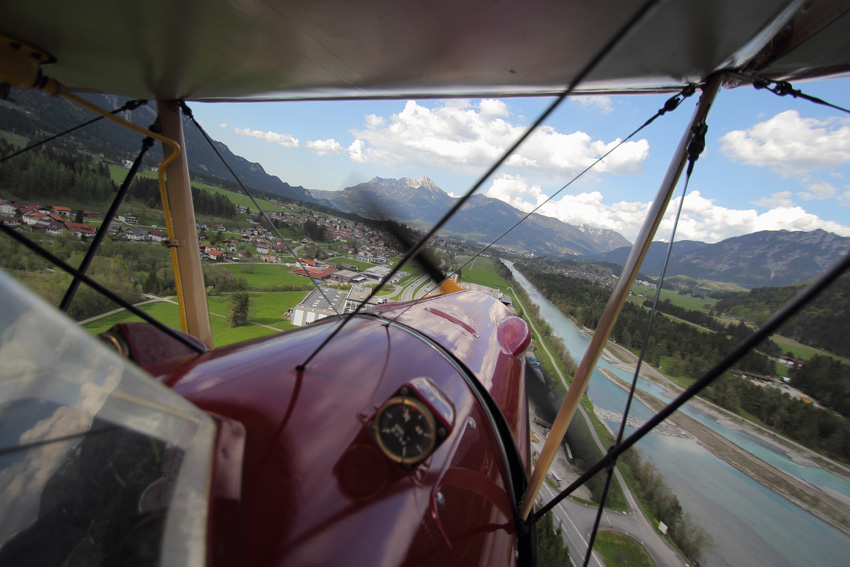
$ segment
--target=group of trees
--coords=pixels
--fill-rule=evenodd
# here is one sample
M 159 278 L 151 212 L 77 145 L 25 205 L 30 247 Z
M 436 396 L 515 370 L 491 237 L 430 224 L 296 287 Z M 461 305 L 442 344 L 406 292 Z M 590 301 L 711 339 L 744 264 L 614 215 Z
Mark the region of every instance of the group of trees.
M 780 330 L 781 334 L 807 345 L 825 350 L 839 356 L 850 357 L 850 341 L 846 341 L 846 328 L 847 314 L 850 307 L 850 276 L 844 275 L 832 283 L 822 294 L 799 313 L 784 323 Z M 789 286 L 757 288 L 745 293 L 736 294 L 717 303 L 714 308 L 720 312 L 730 313 L 739 318 L 757 325 L 762 323 L 801 290 L 803 283 Z
M 719 379 L 702 393 L 704 397 L 731 411 L 748 413 L 778 432 L 837 459 L 850 462 L 850 394 L 850 368 L 828 357 L 816 357 L 790 375 L 793 385 L 835 411 L 821 409 L 774 389 L 763 387 L 729 374 Z M 715 332 L 706 331 L 662 317 L 655 317 L 645 360 L 656 367 L 665 356 L 664 371 L 671 375 L 699 378 L 732 349 L 739 340 L 751 334 L 753 330 L 743 323 L 734 324 Z M 595 328 L 610 291 L 583 280 L 545 272 L 526 264 L 518 265 L 526 277 L 554 304 L 564 313 L 591 328 Z M 636 349 L 647 327 L 648 313 L 638 306 L 626 303 L 610 336 L 628 348 Z M 757 347 L 763 352 L 751 351 L 735 364 L 734 368 L 749 373 L 769 376 L 775 373 L 776 364 L 769 356 L 778 357 L 782 351 L 773 341 L 765 341 Z M 672 310 L 682 319 L 698 319 L 678 309 Z
M 850 420 L 832 411 L 821 409 L 813 405 L 792 397 L 776 389 L 769 389 L 731 375 L 724 375 L 705 390 L 701 396 L 732 411 L 742 410 L 755 417 L 774 430 L 814 450 L 819 451 L 835 459 L 850 463 Z
M 562 526 L 555 527 L 552 514 L 544 514 L 536 524 L 538 547 L 538 565 L 541 567 L 564 567 L 570 565 L 570 554 L 568 546 L 564 543 L 563 539 Z
M 143 292 L 163 295 L 174 293 L 174 280 L 168 250 L 162 247 L 141 246 L 106 238 L 86 274 L 131 303 L 141 301 Z M 48 262 L 15 242 L 8 239 L 4 244 L 4 253 L 0 255 L 0 265 L 53 305 L 58 306 L 71 281 L 72 277 L 59 270 L 47 270 L 50 266 Z M 29 238 L 33 239 L 52 254 L 74 267 L 79 266 L 88 248 L 88 243 L 82 242 L 71 236 L 51 237 L 45 235 L 29 234 Z M 83 284 L 78 288 L 67 314 L 78 321 L 117 308 L 112 302 Z
M 850 417 L 850 366 L 830 357 L 818 355 L 813 357 L 801 367 L 793 369 L 791 373 L 792 382 L 795 387 L 814 398 L 826 407 L 831 408 L 845 417 Z
M 52 204 L 61 204 L 69 201 L 80 202 L 109 202 L 114 195 L 115 185 L 111 179 L 108 166 L 101 162 L 97 162 L 84 154 L 70 154 L 59 151 L 42 149 L 21 154 L 11 160 L 0 163 L 0 187 L 5 195 L 16 199 L 37 200 L 53 200 Z M 0 139 L 0 155 L 10 155 L 16 148 Z
M 671 357 L 677 365 L 676 371 L 680 374 L 698 377 L 735 347 L 734 335 L 741 330 L 736 326 L 732 329 L 725 328 L 718 332 L 708 332 L 688 324 L 675 321 L 665 317 L 656 317 L 647 347 L 646 359 L 648 363 L 658 367 L 663 357 Z M 563 313 L 585 327 L 595 330 L 610 295 L 610 290 L 579 278 L 572 278 L 538 269 L 528 264 L 516 264 L 527 278 Z M 643 308 L 631 303 L 625 303 L 611 334 L 611 339 L 630 349 L 639 349 L 649 323 L 649 312 Z M 761 352 L 754 352 L 737 363 L 736 368 L 753 373 L 773 374 L 774 364 L 766 355 L 780 355 L 779 346 L 769 341 L 760 345 Z M 676 309 L 678 316 L 684 315 L 688 318 L 698 318 Z
M 717 321 L 712 315 L 697 311 L 688 309 L 674 304 L 668 299 L 663 299 L 658 302 L 657 307 L 658 311 L 662 312 L 667 314 L 717 332 L 725 332 L 726 328 L 723 324 Z M 651 308 L 653 303 L 653 299 L 646 299 L 643 303 L 644 307 Z
M 196 215 L 212 216 L 222 219 L 232 220 L 236 218 L 236 205 L 227 196 L 195 187 L 191 188 L 193 207 Z M 134 180 L 127 198 L 138 201 L 153 209 L 162 209 L 161 196 L 157 180 L 152 178 L 140 178 Z
M 328 242 L 332 240 L 326 227 L 318 224 L 315 220 L 309 219 L 304 222 L 302 229 L 303 236 L 311 239 L 317 242 Z
M 626 451 L 620 458 L 620 464 L 626 474 L 636 481 L 636 489 L 651 515 L 666 524 L 671 538 L 693 564 L 698 565 L 706 549 L 712 545 L 712 538 L 705 530 L 695 525 L 688 515 L 684 513 L 677 497 L 666 484 L 662 475 L 653 463 L 641 459 L 637 451 L 633 448 Z

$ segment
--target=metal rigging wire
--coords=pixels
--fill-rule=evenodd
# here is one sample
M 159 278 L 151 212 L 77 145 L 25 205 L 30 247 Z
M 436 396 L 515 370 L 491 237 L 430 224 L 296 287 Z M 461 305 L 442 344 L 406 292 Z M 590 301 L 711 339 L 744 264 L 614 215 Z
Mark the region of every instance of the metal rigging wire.
M 337 317 L 342 317 L 334 304 L 328 298 L 320 286 L 315 282 L 311 276 L 307 266 L 295 253 L 286 241 L 282 236 L 277 228 L 259 204 L 252 194 L 241 181 L 235 172 L 226 161 L 217 148 L 214 142 L 203 128 L 194 117 L 192 111 L 184 101 L 178 101 L 183 112 L 193 123 L 206 140 L 218 157 L 234 178 L 242 190 L 251 200 L 276 236 L 281 240 L 289 252 L 304 271 L 306 275 L 328 304 L 335 313 Z
M 0 164 L 12 158 L 27 152 L 43 145 L 103 119 L 103 115 L 97 117 L 75 126 L 69 129 L 44 139 L 37 142 L 1 158 L 0 157 Z M 122 107 L 110 111 L 111 114 L 117 114 L 121 112 L 134 110 L 140 106 L 146 105 L 148 101 L 139 99 L 126 102 Z
M 534 523 L 557 504 L 601 470 L 605 468 L 609 471 L 585 560 L 585 566 L 589 559 L 611 478 L 611 474 L 617 458 L 683 405 L 699 393 L 759 343 L 771 335 L 787 320 L 820 294 L 832 282 L 850 269 L 850 250 L 842 259 L 785 305 L 748 338 L 738 344 L 736 348 L 675 399 L 666 406 L 626 439 L 622 440 L 628 412 L 647 345 L 648 332 L 644 339 L 616 444 L 611 447 L 606 455 L 590 468 L 568 487 L 530 517 L 529 522 Z M 704 140 L 697 139 L 699 146 L 688 150 L 691 157 L 688 167 L 688 180 L 692 171 L 695 158 L 704 146 Z M 673 239 L 671 239 L 661 277 L 663 279 L 670 256 Z M 651 315 L 656 311 L 661 285 L 660 281 Z M 811 101 L 841 110 L 841 108 L 818 99 Z M 705 129 L 704 123 L 700 134 L 704 135 Z M 802 96 L 809 101 L 814 97 Z
M 130 186 L 136 175 L 146 153 L 153 145 L 154 139 L 150 137 L 145 137 L 142 143 L 142 148 L 134 161 L 104 218 L 103 222 L 96 233 L 78 269 L 81 274 L 85 274 L 107 233 L 113 219 L 129 190 Z M 77 275 L 72 280 L 59 306 L 60 311 L 67 312 L 81 280 Z
M 72 267 L 50 253 L 42 247 L 4 224 L 0 224 L 0 229 L 9 236 L 59 268 L 73 276 L 73 279 L 60 305 L 61 310 L 66 311 L 81 281 L 109 299 L 196 352 L 200 353 L 205 351 L 181 334 L 170 328 L 90 278 L 85 273 L 94 255 L 105 236 L 112 217 L 123 199 L 142 161 L 143 157 L 153 143 L 153 139 L 148 137 L 143 140 L 142 148 L 126 177 L 90 247 L 79 269 Z M 0 163 L 34 149 L 102 119 L 105 116 L 101 116 L 47 138 L 2 158 Z M 127 110 L 133 110 L 148 103 L 143 100 L 133 100 L 109 112 L 114 115 Z
M 202 354 L 205 350 L 173 329 L 163 324 L 153 317 L 136 307 L 79 271 L 64 262 L 5 224 L 0 223 L 0 230 L 59 268 L 77 278 L 112 301 L 144 320 L 196 352 Z
M 514 229 L 521 224 L 562 192 L 595 167 L 624 144 L 661 116 L 676 109 L 684 100 L 694 94 L 696 90 L 696 85 L 688 85 L 679 93 L 668 99 L 662 107 L 650 118 L 626 137 L 592 163 L 530 211 L 485 246 L 462 265 L 450 273 L 448 277 L 459 273 L 468 265 L 489 249 Z M 439 286 L 435 286 L 428 290 L 426 295 Z
M 605 44 L 571 81 L 568 86 L 522 135 L 507 149 L 479 179 L 429 231 L 397 264 L 386 277 L 384 282 L 388 281 L 409 261 L 420 253 L 431 239 L 483 184 L 556 109 L 575 89 L 621 42 L 647 15 L 661 0 L 649 0 L 643 4 Z M 383 286 L 383 282 L 374 288 L 369 297 L 335 327 L 322 343 L 296 369 L 303 370 L 312 360 L 342 329 Z
M 690 142 L 688 148 L 689 160 L 682 192 L 672 230 L 660 276 L 657 285 L 655 295 L 643 341 L 636 365 L 616 439 L 615 446 L 622 442 L 632 402 L 634 398 L 640 371 L 645 355 L 661 291 L 671 256 L 672 249 L 685 198 L 695 163 L 705 148 L 705 135 L 707 131 L 707 126 L 704 122 L 694 126 L 694 137 Z M 589 563 L 612 479 L 614 471 L 615 459 L 611 459 L 610 465 L 606 468 L 607 474 L 593 526 L 589 537 L 587 551 L 582 565 L 586 567 Z

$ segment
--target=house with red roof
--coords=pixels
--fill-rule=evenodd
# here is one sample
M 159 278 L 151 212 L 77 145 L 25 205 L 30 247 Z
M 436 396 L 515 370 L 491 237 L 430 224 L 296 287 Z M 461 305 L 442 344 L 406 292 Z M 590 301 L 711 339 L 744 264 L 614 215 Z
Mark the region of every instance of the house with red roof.
M 305 276 L 315 280 L 324 280 L 329 278 L 338 270 L 331 268 L 319 269 L 307 267 L 300 267 L 292 270 L 291 273 L 297 275 Z
M 66 221 L 64 223 L 65 228 L 77 238 L 82 238 L 83 236 L 90 237 L 95 235 L 97 231 L 97 226 Z

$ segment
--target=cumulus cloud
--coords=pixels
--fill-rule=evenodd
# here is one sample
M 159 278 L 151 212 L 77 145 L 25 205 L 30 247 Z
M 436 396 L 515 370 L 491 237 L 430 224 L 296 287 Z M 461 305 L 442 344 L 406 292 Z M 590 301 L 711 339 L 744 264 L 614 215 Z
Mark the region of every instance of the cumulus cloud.
M 223 122 L 218 124 L 219 127 L 225 129 L 227 128 L 227 123 L 223 123 Z
M 341 146 L 335 139 L 328 139 L 324 140 L 306 141 L 306 147 L 315 151 L 318 155 L 323 156 L 338 153 L 343 150 Z
M 288 134 L 275 133 L 270 131 L 266 132 L 244 128 L 234 128 L 234 132 L 238 134 L 263 139 L 269 142 L 275 143 L 287 148 L 295 148 L 299 147 L 299 140 L 293 136 Z
M 505 174 L 494 180 L 492 184 L 485 194 L 489 197 L 498 199 L 509 204 L 522 211 L 529 212 L 548 197 L 543 194 L 541 187 L 537 185 L 530 186 L 522 177 L 509 175 Z
M 814 181 L 807 186 L 807 191 L 797 193 L 798 197 L 804 200 L 820 200 L 834 198 L 838 193 L 838 189 L 833 185 L 825 181 Z
M 746 130 L 731 131 L 720 138 L 722 152 L 731 159 L 748 164 L 768 168 L 782 175 L 800 178 L 819 168 L 831 168 L 850 162 L 850 120 L 835 118 L 823 120 L 801 117 L 797 111 L 791 110 L 780 113 Z
M 402 111 L 385 118 L 374 115 L 366 116 L 364 128 L 352 131 L 356 141 L 349 147 L 351 159 L 359 163 L 369 163 L 393 169 L 437 167 L 463 173 L 478 173 L 502 155 L 526 129 L 527 125 L 513 120 L 508 104 L 501 100 L 486 99 L 474 104 L 466 100 L 452 100 L 430 108 L 409 100 Z M 595 140 L 585 132 L 562 133 L 549 125 L 537 130 L 506 163 L 511 169 L 551 175 L 559 179 L 571 177 L 591 164 L 621 141 Z M 595 172 L 607 172 L 616 175 L 641 173 L 643 162 L 649 155 L 649 143 L 643 139 L 626 143 L 596 167 Z
M 598 110 L 604 114 L 608 114 L 613 111 L 612 99 L 608 96 L 599 95 L 597 96 L 578 96 L 572 99 L 585 109 L 589 109 Z
M 722 206 L 694 191 L 686 197 L 677 229 L 676 240 L 697 240 L 712 243 L 731 237 L 764 230 L 793 230 L 810 231 L 818 228 L 844 236 L 850 236 L 850 227 L 831 221 L 824 220 L 791 202 L 789 192 L 776 193 L 769 198 L 771 209 L 761 214 L 755 209 L 734 209 Z M 574 225 L 587 224 L 594 227 L 615 230 L 631 240 L 637 236 L 650 206 L 648 202 L 620 202 L 606 205 L 600 192 L 594 191 L 560 197 L 542 206 L 538 212 Z M 486 194 L 499 199 L 527 212 L 545 200 L 546 196 L 539 186 L 530 185 L 520 176 L 503 175 L 492 183 Z M 679 197 L 670 203 L 655 239 L 669 240 Z M 850 190 L 842 197 L 850 201 Z
M 790 207 L 793 206 L 793 202 L 791 198 L 792 195 L 791 191 L 783 191 L 781 192 L 774 193 L 769 196 L 763 197 L 754 203 L 765 208 Z

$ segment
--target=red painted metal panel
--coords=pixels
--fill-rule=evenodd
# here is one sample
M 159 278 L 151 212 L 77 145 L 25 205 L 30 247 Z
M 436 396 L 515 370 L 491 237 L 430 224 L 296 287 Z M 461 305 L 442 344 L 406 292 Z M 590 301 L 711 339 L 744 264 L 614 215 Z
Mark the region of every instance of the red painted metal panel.
M 160 379 L 203 409 L 242 423 L 246 430 L 242 477 L 242 562 L 254 565 L 424 565 L 429 564 L 514 565 L 517 545 L 507 471 L 500 444 L 487 415 L 456 364 L 431 343 L 416 334 L 374 318 L 357 317 L 301 371 L 296 370 L 336 323 L 329 320 L 295 331 L 216 350 L 159 370 Z M 516 436 L 528 431 L 522 368 L 518 358 L 500 346 L 497 327 L 509 314 L 501 304 L 481 293 L 460 293 L 429 300 L 407 312 L 403 319 L 445 346 L 494 393 Z M 445 441 L 423 462 L 409 469 L 383 456 L 369 433 L 369 420 L 385 400 L 396 394 L 401 386 L 424 376 L 454 407 L 454 426 Z M 465 323 L 460 325 L 424 309 L 433 306 Z M 528 443 L 518 443 L 524 457 Z

